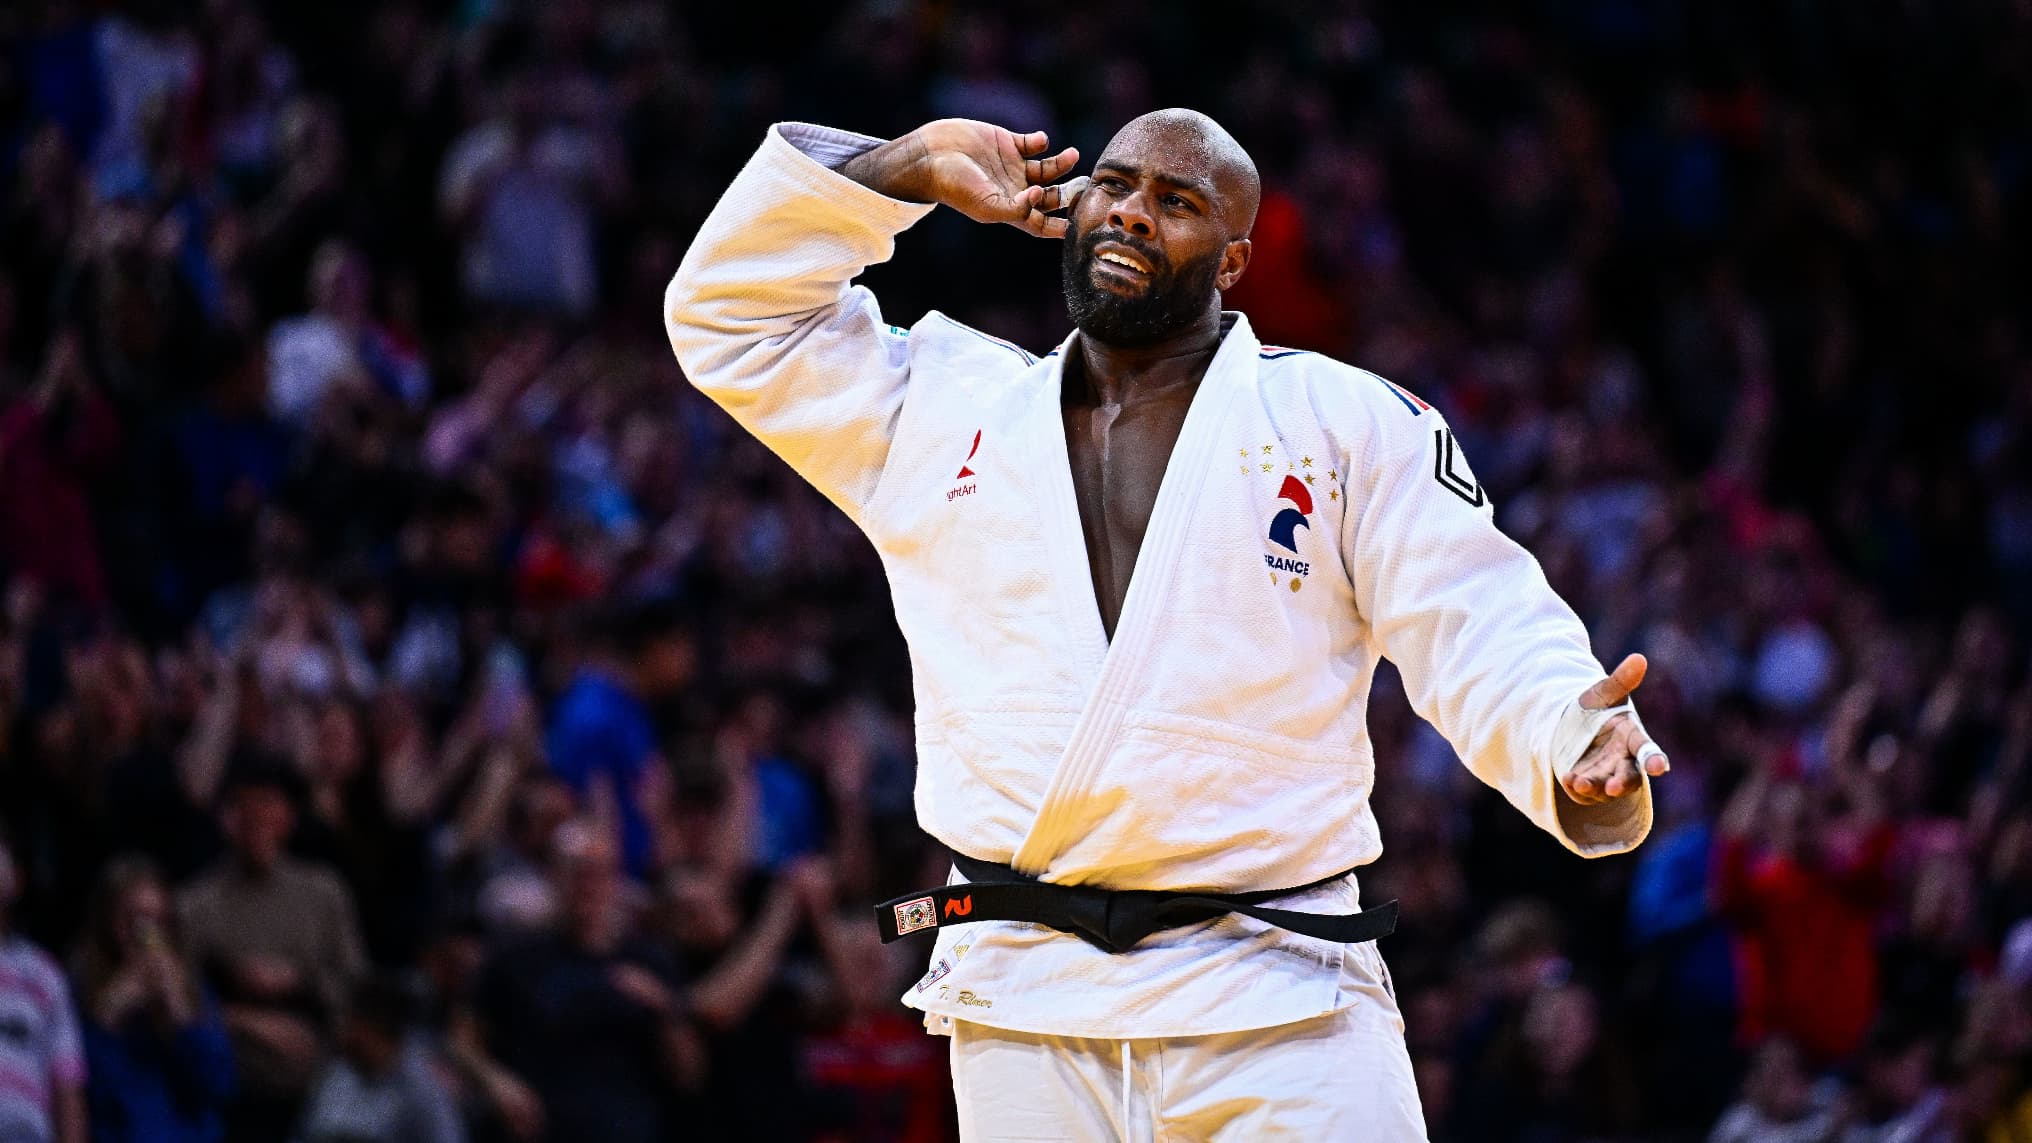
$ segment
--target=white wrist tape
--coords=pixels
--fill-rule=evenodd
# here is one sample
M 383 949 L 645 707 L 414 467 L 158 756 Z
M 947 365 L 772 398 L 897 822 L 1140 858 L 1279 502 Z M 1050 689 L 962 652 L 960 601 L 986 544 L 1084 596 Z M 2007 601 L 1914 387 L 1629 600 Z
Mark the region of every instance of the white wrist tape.
M 1564 779 L 1577 764 L 1605 725 L 1617 716 L 1627 714 L 1641 735 L 1643 728 L 1633 703 L 1627 699 L 1617 705 L 1597 710 L 1584 709 L 1577 700 L 1567 706 L 1556 726 L 1550 748 L 1557 778 Z

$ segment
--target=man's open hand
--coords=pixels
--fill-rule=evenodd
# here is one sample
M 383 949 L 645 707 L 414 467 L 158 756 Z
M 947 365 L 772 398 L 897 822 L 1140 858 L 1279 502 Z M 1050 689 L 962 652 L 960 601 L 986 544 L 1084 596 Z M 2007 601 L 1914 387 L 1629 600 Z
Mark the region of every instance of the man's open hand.
M 1636 719 L 1620 713 L 1603 726 L 1575 766 L 1560 781 L 1571 799 L 1582 805 L 1597 804 L 1635 792 L 1642 787 L 1640 772 L 1656 778 L 1669 771 L 1669 759 L 1645 734 Z M 1641 654 L 1628 655 L 1609 676 L 1588 689 L 1580 698 L 1582 708 L 1600 711 L 1623 702 L 1642 682 L 1649 664 Z
M 1067 219 L 1050 215 L 1070 207 L 1088 182 L 1084 177 L 1051 186 L 1071 171 L 1079 156 L 1073 147 L 1050 155 L 1045 132 L 1018 134 L 979 120 L 949 119 L 936 121 L 854 157 L 839 169 L 841 174 L 893 199 L 944 204 L 977 221 L 1008 223 L 1040 237 L 1063 238 L 1069 227 Z

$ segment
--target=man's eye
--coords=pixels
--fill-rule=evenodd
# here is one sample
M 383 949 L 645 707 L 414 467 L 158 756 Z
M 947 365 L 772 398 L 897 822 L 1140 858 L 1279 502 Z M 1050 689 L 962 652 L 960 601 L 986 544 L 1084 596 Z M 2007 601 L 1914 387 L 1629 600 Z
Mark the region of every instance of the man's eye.
M 1164 201 L 1167 206 L 1183 208 L 1184 207 L 1189 207 L 1190 203 L 1181 196 L 1175 194 L 1166 196 Z

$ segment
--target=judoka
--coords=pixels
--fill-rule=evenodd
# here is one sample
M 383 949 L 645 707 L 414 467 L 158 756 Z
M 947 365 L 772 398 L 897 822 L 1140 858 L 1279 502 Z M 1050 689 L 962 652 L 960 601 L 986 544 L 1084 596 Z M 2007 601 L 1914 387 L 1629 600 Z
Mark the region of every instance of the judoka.
M 852 518 L 881 554 L 913 666 L 920 823 L 955 854 L 950 882 L 884 906 L 885 936 L 930 930 L 929 970 L 904 997 L 950 1045 L 965 1139 L 1425 1139 L 1400 1013 L 1375 940 L 1394 914 L 1361 906 L 1354 870 L 1380 854 L 1364 708 L 1379 657 L 1395 662 L 1415 710 L 1445 735 L 1472 772 L 1577 855 L 1619 854 L 1642 841 L 1653 819 L 1649 781 L 1668 768 L 1628 702 L 1646 669 L 1639 655 L 1604 673 L 1574 612 L 1552 591 L 1534 558 L 1494 527 L 1492 507 L 1440 411 L 1383 378 L 1307 351 L 1264 345 L 1220 296 L 1247 272 L 1260 180 L 1245 150 L 1207 116 L 1175 109 L 1138 117 L 1114 136 L 1087 177 L 1071 178 L 1078 154 L 983 122 L 939 120 L 891 142 L 802 123 L 776 125 L 702 226 L 664 297 L 666 329 L 687 377 Z M 893 238 L 939 205 L 1063 242 L 1063 293 L 1076 330 L 1042 358 L 934 311 L 907 329 L 890 326 L 856 275 L 893 254 Z

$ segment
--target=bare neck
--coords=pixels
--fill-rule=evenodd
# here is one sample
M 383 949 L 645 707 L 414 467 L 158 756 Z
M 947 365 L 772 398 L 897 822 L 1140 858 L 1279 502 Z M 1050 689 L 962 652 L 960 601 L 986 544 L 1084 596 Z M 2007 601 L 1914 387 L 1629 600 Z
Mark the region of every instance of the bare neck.
M 1190 325 L 1167 339 L 1147 346 L 1123 347 L 1102 343 L 1082 332 L 1075 340 L 1081 367 L 1064 397 L 1070 403 L 1098 406 L 1120 405 L 1185 386 L 1197 385 L 1219 347 L 1223 332 L 1222 313 L 1217 304 Z

